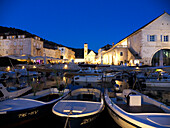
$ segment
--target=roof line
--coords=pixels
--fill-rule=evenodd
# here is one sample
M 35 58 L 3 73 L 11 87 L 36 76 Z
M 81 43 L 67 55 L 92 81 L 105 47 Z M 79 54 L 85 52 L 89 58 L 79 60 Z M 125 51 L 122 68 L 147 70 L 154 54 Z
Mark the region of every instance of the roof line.
M 165 14 L 168 14 L 170 17 L 170 13 L 169 15 L 168 13 L 164 11 L 164 13 L 152 20 L 150 22 L 143 26 L 138 29 L 124 38 L 118 42 L 111 48 L 106 52 L 106 53 L 117 46 L 118 45 L 124 40 L 130 36 L 136 33 L 150 24 L 160 17 Z

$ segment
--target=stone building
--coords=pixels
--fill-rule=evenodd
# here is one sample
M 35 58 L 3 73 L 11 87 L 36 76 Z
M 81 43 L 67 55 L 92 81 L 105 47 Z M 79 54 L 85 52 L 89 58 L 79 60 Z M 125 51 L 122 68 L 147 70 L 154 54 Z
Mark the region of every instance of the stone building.
M 98 50 L 98 56 L 96 57 L 97 59 L 96 58 L 96 63 L 101 64 L 103 64 L 103 54 L 113 46 L 108 44 Z M 107 63 L 105 59 L 105 65 Z M 113 45 L 114 45 L 114 44 L 113 43 Z
M 66 60 L 70 62 L 75 59 L 75 52 L 70 49 L 66 47 L 59 47 L 59 49 L 61 52 L 61 57 L 60 58 L 64 60 Z
M 47 57 L 60 58 L 61 54 L 61 51 L 58 49 L 52 49 L 44 48 L 44 55 L 48 56 Z
M 0 56 L 16 55 L 17 56 L 27 55 L 32 56 L 43 56 L 43 41 L 41 41 L 39 37 L 35 36 L 34 37 L 26 35 L 9 35 L 5 34 L 7 35 L 0 35 Z
M 123 39 L 111 48 L 105 52 L 104 52 L 102 56 L 104 65 L 105 64 L 113 64 L 115 65 L 122 64 L 137 65 L 135 64 L 150 65 L 157 66 L 170 65 L 170 15 L 166 12 L 161 15 L 147 24 Z
M 89 51 L 88 49 L 88 45 L 86 42 L 84 45 L 84 62 L 90 64 L 95 64 L 96 62 L 96 53 L 92 50 Z

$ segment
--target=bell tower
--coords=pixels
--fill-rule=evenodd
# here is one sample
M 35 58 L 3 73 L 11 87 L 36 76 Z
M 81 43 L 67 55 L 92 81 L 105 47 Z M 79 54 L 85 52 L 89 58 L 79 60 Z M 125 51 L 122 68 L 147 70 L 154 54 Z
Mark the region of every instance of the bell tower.
M 86 60 L 88 52 L 88 44 L 86 42 L 84 45 L 84 60 Z

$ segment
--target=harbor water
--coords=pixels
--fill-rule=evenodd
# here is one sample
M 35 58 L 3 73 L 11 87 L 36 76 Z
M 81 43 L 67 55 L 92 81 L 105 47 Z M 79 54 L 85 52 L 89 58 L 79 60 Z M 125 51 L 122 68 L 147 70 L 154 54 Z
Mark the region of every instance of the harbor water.
M 74 88 L 77 86 L 83 86 L 88 84 L 86 83 L 74 83 L 72 82 L 72 78 L 46 75 L 42 75 L 41 77 L 21 77 L 18 79 L 9 79 L 2 82 L 3 85 L 7 87 L 11 87 L 11 88 L 16 86 L 16 87 L 20 84 L 27 84 L 32 86 L 33 87 L 33 91 L 37 91 L 48 88 L 55 87 L 59 87 L 61 84 L 65 86 L 64 87 L 71 89 L 74 87 Z M 50 127 L 57 128 L 61 128 L 65 127 L 63 125 L 57 117 L 51 112 L 49 112 L 49 114 L 45 117 L 39 118 L 23 124 L 18 124 L 15 126 L 11 126 L 14 128 L 24 128 L 37 127 L 52 128 Z M 157 100 L 166 104 L 166 105 L 170 105 L 170 100 L 169 102 L 170 96 L 170 90 L 169 90 L 162 88 L 144 88 L 146 89 L 142 90 L 142 93 L 147 95 Z M 100 115 L 99 118 L 97 118 L 94 122 L 90 124 L 89 128 L 101 128 L 105 127 L 110 128 L 118 128 L 121 126 L 118 126 L 110 116 L 107 111 L 107 110 L 106 106 L 104 110 Z M 91 86 L 98 87 L 100 87 L 103 91 L 104 89 L 105 88 L 113 88 L 113 84 L 110 82 L 108 83 L 91 83 Z M 124 89 L 129 87 L 129 86 L 126 80 L 121 81 L 117 80 L 116 79 L 116 84 L 118 84 L 120 88 L 120 91 Z

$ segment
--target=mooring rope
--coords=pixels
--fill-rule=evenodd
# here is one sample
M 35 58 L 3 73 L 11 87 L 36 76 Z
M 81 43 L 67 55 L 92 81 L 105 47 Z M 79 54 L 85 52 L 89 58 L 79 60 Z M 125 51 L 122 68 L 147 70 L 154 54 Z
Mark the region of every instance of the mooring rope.
M 66 120 L 64 128 L 68 127 L 67 126 L 67 125 L 69 118 L 70 114 L 72 114 L 72 110 L 71 109 Z

